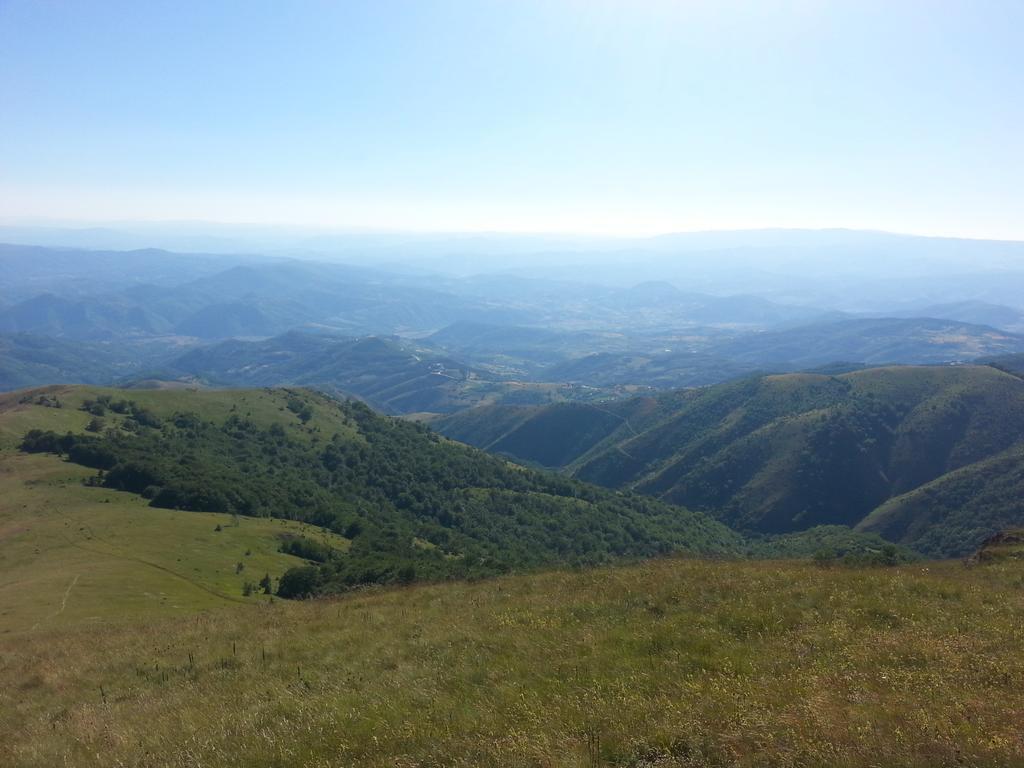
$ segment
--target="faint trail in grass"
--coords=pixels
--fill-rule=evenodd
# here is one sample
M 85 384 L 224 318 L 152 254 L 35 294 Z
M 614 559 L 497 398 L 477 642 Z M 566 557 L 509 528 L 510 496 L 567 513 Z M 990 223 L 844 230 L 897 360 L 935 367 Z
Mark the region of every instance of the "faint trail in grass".
M 65 534 L 68 544 L 85 551 L 117 558 L 123 560 L 135 562 L 151 567 L 169 574 L 187 582 L 195 587 L 216 597 L 232 602 L 247 604 L 248 601 L 228 595 L 205 585 L 183 574 L 161 565 L 144 559 L 111 551 L 94 548 L 75 542 Z M 114 545 L 93 533 L 91 529 L 87 529 L 92 538 L 110 547 Z
M 593 410 L 615 417 L 620 420 L 635 438 L 641 436 L 635 429 L 627 418 L 611 411 L 589 403 L 585 405 Z M 483 450 L 490 450 L 504 439 L 521 427 L 528 419 L 516 423 L 508 430 L 497 438 L 485 446 L 481 446 Z M 616 444 L 615 449 L 632 461 L 637 461 L 620 444 Z
M 51 618 L 61 614 L 65 609 L 70 594 L 72 590 L 77 583 L 81 575 L 75 575 L 71 583 L 70 583 L 63 596 L 59 610 L 51 616 Z
M 621 445 L 616 445 L 615 447 L 618 452 L 626 457 L 632 461 L 638 461 L 634 457 L 629 454 Z
M 485 446 L 480 446 L 484 450 L 490 450 L 495 446 L 525 424 L 529 420 L 529 416 L 518 421 L 505 432 Z
M 219 598 L 233 602 L 247 604 L 248 601 L 228 595 L 205 585 L 185 575 L 153 562 L 140 558 L 92 548 L 72 542 L 72 546 L 98 554 L 106 555 L 120 559 L 139 563 L 159 570 L 183 580 L 201 590 Z
M 45 617 L 42 621 L 34 623 L 30 631 L 36 630 L 43 621 L 48 621 L 58 616 L 65 610 L 70 593 L 79 580 L 80 575 L 76 573 L 63 595 L 59 609 Z

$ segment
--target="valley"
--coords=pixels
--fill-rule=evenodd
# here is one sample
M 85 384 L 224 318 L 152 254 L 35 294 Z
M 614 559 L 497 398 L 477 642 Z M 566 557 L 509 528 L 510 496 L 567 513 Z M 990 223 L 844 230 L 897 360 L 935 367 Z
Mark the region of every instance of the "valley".
M 78 253 L 64 267 L 111 275 L 109 293 L 72 278 L 40 296 L 33 276 L 0 307 L 0 416 L 0 733 L 0 763 L 16 765 L 342 765 L 765 766 L 784 764 L 1012 765 L 1019 754 L 1021 570 L 1018 548 L 1024 453 L 1024 344 L 1012 309 L 982 302 L 926 305 L 933 314 L 824 311 L 760 296 L 703 294 L 658 281 L 622 286 L 506 276 L 442 276 L 429 283 L 404 272 L 286 259 L 199 257 L 151 284 L 132 277 L 129 255 Z

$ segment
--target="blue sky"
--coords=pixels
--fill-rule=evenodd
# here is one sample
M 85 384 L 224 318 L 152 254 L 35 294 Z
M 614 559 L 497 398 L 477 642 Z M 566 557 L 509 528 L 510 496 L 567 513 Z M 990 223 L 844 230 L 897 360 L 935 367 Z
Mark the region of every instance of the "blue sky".
M 515 0 L 315 2 L 208 1 L 86 2 L 0 0 L 0 215 L 8 219 L 197 220 L 430 230 L 562 231 L 630 234 L 716 228 L 845 226 L 921 233 L 1024 239 L 1024 1 L 938 0 L 735 2 L 728 0 Z

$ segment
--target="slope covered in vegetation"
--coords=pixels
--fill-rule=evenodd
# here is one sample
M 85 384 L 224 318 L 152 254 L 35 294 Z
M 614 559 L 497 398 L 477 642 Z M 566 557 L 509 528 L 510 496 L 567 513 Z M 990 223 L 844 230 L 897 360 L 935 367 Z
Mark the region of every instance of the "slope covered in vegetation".
M 230 608 L 203 616 L 0 636 L 0 764 L 30 768 L 56 765 L 273 766 L 538 765 L 553 766 L 867 766 L 1019 765 L 1024 751 L 1020 729 L 1024 706 L 1022 562 L 1011 558 L 969 569 L 955 562 L 890 569 L 821 568 L 809 564 L 665 559 L 635 566 L 511 576 L 475 583 L 462 582 L 357 593 L 340 599 Z
M 22 452 L 65 455 L 71 462 L 96 470 L 93 485 L 143 495 L 154 507 L 301 521 L 329 530 L 353 542 L 344 556 L 300 549 L 296 552 L 317 563 L 287 574 L 278 590 L 289 597 L 361 584 L 484 575 L 552 563 L 597 563 L 616 557 L 640 557 L 676 551 L 734 554 L 742 549 L 742 538 L 707 516 L 634 494 L 620 494 L 561 476 L 524 469 L 477 450 L 443 439 L 420 425 L 374 414 L 368 407 L 295 389 L 252 392 L 103 392 L 78 399 L 78 408 L 48 406 L 53 395 L 30 393 L 19 396 L 22 407 L 46 413 L 45 425 L 26 431 L 20 443 Z
M 833 524 L 864 527 L 936 556 L 965 555 L 997 529 L 1024 522 L 1024 512 L 1017 501 L 1024 456 L 1019 448 L 1024 437 L 1024 380 L 988 366 L 867 368 L 837 376 L 802 374 L 757 377 L 708 388 L 599 406 L 582 405 L 466 412 L 437 422 L 438 428 L 452 436 L 525 461 L 564 468 L 580 479 L 644 493 L 713 514 L 739 530 L 780 533 Z
M 164 616 L 188 615 L 238 603 L 268 600 L 285 571 L 306 564 L 303 558 L 280 550 L 289 541 L 311 541 L 341 552 L 349 546 L 348 540 L 323 528 L 290 520 L 154 508 L 141 496 L 94 485 L 95 471 L 50 455 L 21 453 L 16 446 L 31 428 L 92 435 L 87 428 L 101 421 L 105 430 L 127 418 L 112 411 L 100 417 L 81 409 L 82 404 L 112 391 L 83 387 L 54 387 L 41 390 L 0 396 L 0 633 L 45 629 L 101 621 L 133 621 Z M 166 391 L 117 392 L 118 398 L 131 397 L 143 412 L 163 419 L 188 405 L 210 419 L 225 418 L 234 406 L 264 425 L 296 419 L 290 411 L 280 412 L 280 398 L 261 392 L 235 393 L 208 392 L 198 399 L 190 392 Z

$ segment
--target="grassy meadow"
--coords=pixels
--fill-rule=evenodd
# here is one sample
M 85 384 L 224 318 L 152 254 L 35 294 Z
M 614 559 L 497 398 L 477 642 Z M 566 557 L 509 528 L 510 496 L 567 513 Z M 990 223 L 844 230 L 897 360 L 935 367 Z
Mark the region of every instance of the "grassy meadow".
M 20 766 L 913 766 L 1024 765 L 1024 565 L 1011 557 L 974 569 L 953 562 L 888 569 L 821 568 L 809 564 L 665 559 L 639 565 L 505 577 L 486 581 L 366 591 L 335 599 L 236 606 L 191 616 L 0 635 L 0 764 Z

